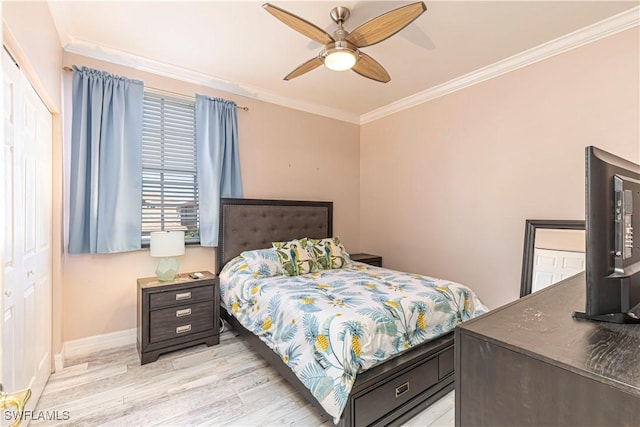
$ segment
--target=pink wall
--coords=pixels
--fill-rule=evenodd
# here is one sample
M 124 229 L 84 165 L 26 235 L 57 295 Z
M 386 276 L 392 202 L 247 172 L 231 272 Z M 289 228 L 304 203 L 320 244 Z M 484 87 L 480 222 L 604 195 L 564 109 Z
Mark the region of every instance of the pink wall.
M 472 286 L 488 306 L 495 307 L 519 297 L 525 219 L 584 219 L 584 146 L 594 145 L 640 163 L 640 93 L 639 74 L 640 31 L 638 27 L 362 126 L 361 131 L 360 181 L 361 249 L 383 255 L 386 267 L 448 278 Z
M 215 90 L 72 54 L 64 53 L 64 66 L 83 65 L 140 80 L 148 86 L 190 95 L 198 93 L 234 100 L 240 105 L 249 107 L 249 111 L 238 110 L 238 121 L 241 169 L 245 198 L 274 198 L 308 200 L 326 200 L 334 202 L 334 234 L 339 235 L 349 250 L 357 250 L 359 245 L 359 126 Z M 64 311 L 63 338 L 67 341 L 136 327 L 136 278 L 153 276 L 157 260 L 150 257 L 147 250 L 122 254 L 65 256 L 64 269 Z M 190 246 L 179 260 L 181 272 L 200 270 L 215 271 L 215 249 Z M 66 90 L 70 90 L 70 72 L 65 76 Z M 70 111 L 67 103 L 64 112 Z
M 22 69 L 26 68 L 27 73 L 32 84 L 44 99 L 50 110 L 59 112 L 61 103 L 60 77 L 59 68 L 62 58 L 62 52 L 58 35 L 47 5 L 45 1 L 26 2 L 22 1 L 4 1 L 2 5 L 2 17 L 6 25 L 4 37 L 6 43 L 9 38 L 17 41 L 25 60 L 20 64 Z

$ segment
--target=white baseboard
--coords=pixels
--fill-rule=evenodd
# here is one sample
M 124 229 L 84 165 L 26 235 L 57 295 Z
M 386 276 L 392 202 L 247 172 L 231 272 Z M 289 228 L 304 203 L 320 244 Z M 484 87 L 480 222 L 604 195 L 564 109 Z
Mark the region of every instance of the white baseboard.
M 136 341 L 136 328 L 132 329 L 99 335 L 79 339 L 65 342 L 61 354 L 62 362 L 69 358 L 84 356 L 95 352 L 107 350 L 112 348 L 130 345 L 135 345 Z M 56 359 L 56 370 L 58 364 Z
M 54 372 L 60 372 L 64 367 L 64 354 L 62 350 L 61 352 L 54 355 Z

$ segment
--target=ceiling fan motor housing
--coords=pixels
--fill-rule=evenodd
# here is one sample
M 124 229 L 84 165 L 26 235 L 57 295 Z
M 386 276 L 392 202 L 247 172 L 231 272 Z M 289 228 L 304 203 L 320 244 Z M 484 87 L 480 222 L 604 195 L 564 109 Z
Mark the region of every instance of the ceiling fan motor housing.
M 330 18 L 331 16 L 332 20 L 338 24 L 344 23 L 349 18 L 350 14 L 350 10 L 347 8 L 342 6 L 338 6 L 338 7 L 333 8 L 330 13 Z

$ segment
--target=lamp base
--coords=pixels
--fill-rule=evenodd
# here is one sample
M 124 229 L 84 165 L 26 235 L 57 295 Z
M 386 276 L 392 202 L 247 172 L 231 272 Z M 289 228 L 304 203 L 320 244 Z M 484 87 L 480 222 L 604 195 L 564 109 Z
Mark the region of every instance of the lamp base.
M 159 281 L 165 282 L 174 280 L 177 274 L 178 270 L 178 264 L 176 260 L 172 258 L 162 258 L 159 263 L 155 272 L 157 277 Z

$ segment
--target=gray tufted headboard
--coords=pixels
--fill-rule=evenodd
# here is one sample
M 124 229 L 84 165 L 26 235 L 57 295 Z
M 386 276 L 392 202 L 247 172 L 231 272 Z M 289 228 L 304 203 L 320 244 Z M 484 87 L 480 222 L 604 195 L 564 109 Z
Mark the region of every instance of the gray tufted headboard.
M 326 202 L 222 198 L 220 205 L 220 217 L 219 240 L 217 251 L 217 274 L 226 263 L 244 251 L 271 247 L 273 241 L 287 241 L 298 238 L 319 238 L 332 237 L 332 218 L 333 202 Z

